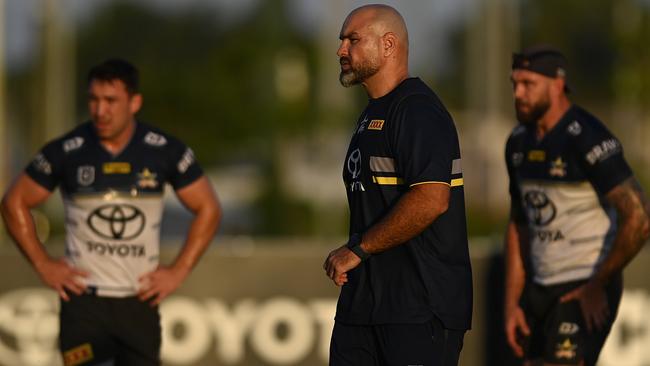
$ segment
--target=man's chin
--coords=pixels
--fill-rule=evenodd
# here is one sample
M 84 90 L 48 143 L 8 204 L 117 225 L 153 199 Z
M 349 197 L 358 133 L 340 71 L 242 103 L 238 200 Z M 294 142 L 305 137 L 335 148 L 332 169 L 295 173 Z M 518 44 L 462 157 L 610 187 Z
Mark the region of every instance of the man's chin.
M 339 80 L 342 86 L 347 87 L 351 87 L 351 86 L 359 84 L 359 80 L 353 72 L 344 72 L 342 71 L 339 76 Z

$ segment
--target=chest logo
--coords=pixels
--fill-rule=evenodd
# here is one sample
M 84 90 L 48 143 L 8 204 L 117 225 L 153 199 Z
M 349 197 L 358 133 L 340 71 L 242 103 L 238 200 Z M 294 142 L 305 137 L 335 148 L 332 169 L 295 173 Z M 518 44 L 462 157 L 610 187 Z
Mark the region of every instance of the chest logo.
M 359 149 L 357 149 L 352 152 L 348 158 L 347 165 L 348 170 L 351 175 L 352 175 L 352 179 L 355 179 L 359 177 L 361 172 L 361 154 Z
M 371 120 L 368 126 L 368 130 L 382 130 L 384 125 L 385 120 L 380 120 L 374 119 L 376 120 Z
M 155 188 L 158 186 L 158 182 L 156 178 L 157 174 L 150 171 L 148 168 L 144 168 L 142 172 L 138 174 L 138 181 L 137 183 L 138 187 L 143 188 Z
M 524 193 L 524 200 L 530 222 L 538 226 L 546 226 L 556 217 L 557 210 L 554 204 L 543 191 L 532 190 Z
M 359 178 L 361 174 L 361 154 L 360 149 L 357 148 L 350 154 L 347 160 L 346 166 L 348 171 L 352 177 L 352 181 L 349 187 L 351 191 L 365 191 L 365 188 Z
M 128 240 L 138 237 L 145 227 L 145 216 L 137 207 L 125 204 L 108 204 L 100 207 L 94 210 L 87 218 L 87 224 L 94 233 L 103 238 L 111 240 Z
M 528 153 L 528 161 L 535 162 L 542 162 L 546 160 L 546 152 L 543 150 L 530 150 Z
M 95 182 L 95 167 L 90 165 L 83 165 L 78 167 L 77 172 L 77 181 L 79 185 L 84 186 L 88 186 Z
M 562 159 L 563 158 L 559 157 L 558 158 L 552 161 L 551 163 L 551 167 L 549 171 L 549 175 L 553 177 L 565 177 L 567 173 L 566 169 L 567 165 Z
M 111 162 L 107 163 L 104 163 L 102 169 L 103 173 L 106 174 L 129 174 L 131 171 L 131 167 L 130 163 L 126 162 Z

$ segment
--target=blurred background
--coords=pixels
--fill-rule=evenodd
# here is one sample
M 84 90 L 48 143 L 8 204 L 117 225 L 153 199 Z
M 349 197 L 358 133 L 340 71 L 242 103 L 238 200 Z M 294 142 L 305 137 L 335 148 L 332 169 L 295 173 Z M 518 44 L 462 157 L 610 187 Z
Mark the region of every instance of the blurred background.
M 337 290 L 319 270 L 327 252 L 345 241 L 348 219 L 345 190 L 341 180 L 342 163 L 352 128 L 367 99 L 363 89 L 340 87 L 337 52 L 339 28 L 350 10 L 367 2 L 346 0 L 91 0 L 0 0 L 0 190 L 4 190 L 44 143 L 87 119 L 85 79 L 88 68 L 110 57 L 123 57 L 140 67 L 144 106 L 138 117 L 178 137 L 192 147 L 220 197 L 225 219 L 213 246 L 185 286 L 163 306 L 165 328 L 163 358 L 166 364 L 193 365 L 324 365 Z M 624 144 L 626 156 L 647 193 L 650 183 L 650 47 L 650 0 L 436 0 L 428 1 L 385 1 L 402 12 L 409 28 L 411 45 L 410 74 L 421 77 L 436 91 L 457 121 L 463 158 L 468 221 L 475 276 L 476 306 L 474 328 L 468 335 L 462 365 L 494 365 L 515 364 L 501 342 L 500 309 L 500 249 L 509 203 L 503 153 L 505 140 L 515 124 L 509 78 L 511 53 L 533 43 L 553 44 L 568 56 L 572 99 L 602 119 Z M 0 234 L 0 267 L 7 269 L 0 283 L 0 365 L 56 365 L 56 297 L 39 287 L 39 282 L 5 234 Z M 650 324 L 643 315 L 650 311 L 650 287 L 643 269 L 650 259 L 646 249 L 632 265 L 619 320 L 601 360 L 601 365 L 650 366 Z M 43 239 L 53 253 L 61 252 L 63 225 L 61 199 L 56 196 L 34 213 Z M 167 195 L 163 232 L 164 250 L 171 259 L 181 243 L 190 217 L 171 193 Z

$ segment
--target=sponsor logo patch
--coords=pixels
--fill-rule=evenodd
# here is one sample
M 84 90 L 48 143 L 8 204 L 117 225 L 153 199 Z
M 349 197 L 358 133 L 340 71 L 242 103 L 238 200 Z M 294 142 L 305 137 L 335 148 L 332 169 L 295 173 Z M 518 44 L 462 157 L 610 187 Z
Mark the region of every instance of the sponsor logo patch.
M 63 149 L 65 153 L 78 149 L 83 145 L 84 141 L 85 140 L 81 137 L 77 136 L 69 139 L 63 142 Z
M 182 174 L 186 172 L 189 167 L 194 163 L 195 159 L 193 151 L 189 148 L 188 147 L 178 163 L 177 166 L 178 171 Z
M 47 175 L 51 175 L 52 173 L 52 168 L 50 163 L 49 162 L 42 153 L 38 153 L 35 157 L 32 163 L 36 170 L 41 172 Z
M 586 154 L 585 158 L 589 164 L 593 165 L 597 162 L 606 160 L 607 158 L 620 152 L 621 148 L 620 144 L 617 140 L 612 138 L 604 141 L 592 147 L 592 149 Z
M 133 239 L 140 235 L 144 228 L 146 219 L 144 213 L 134 206 L 125 204 L 109 204 L 97 208 L 87 217 L 87 223 L 93 232 L 103 238 L 115 240 L 128 240 Z
M 350 191 L 365 191 L 365 188 L 359 178 L 361 173 L 361 154 L 360 149 L 357 148 L 350 154 L 347 160 L 346 166 L 354 181 L 350 183 Z
M 567 128 L 567 130 L 571 135 L 576 136 L 580 134 L 581 134 L 582 130 L 580 123 L 577 121 L 573 121 Z
M 528 153 L 528 161 L 535 162 L 542 162 L 546 160 L 546 152 L 543 150 L 530 150 Z
M 153 132 L 149 132 L 145 135 L 144 140 L 144 142 L 152 146 L 156 146 L 158 147 L 166 145 L 167 141 L 165 137 L 162 135 Z
M 371 120 L 368 126 L 368 130 L 382 130 L 385 120 Z
M 64 362 L 64 366 L 76 366 L 91 360 L 94 358 L 93 351 L 90 343 L 86 343 L 77 347 L 64 352 L 63 354 Z
M 127 162 L 111 162 L 109 163 L 104 163 L 102 167 L 102 170 L 104 174 L 129 174 L 131 171 L 131 164 Z
M 561 335 L 571 335 L 575 334 L 579 331 L 580 327 L 575 323 L 567 322 L 563 322 L 559 325 L 558 332 Z
M 554 204 L 543 191 L 531 190 L 524 194 L 524 202 L 526 206 L 527 212 L 530 222 L 531 222 L 538 226 L 546 226 L 555 218 L 557 210 Z

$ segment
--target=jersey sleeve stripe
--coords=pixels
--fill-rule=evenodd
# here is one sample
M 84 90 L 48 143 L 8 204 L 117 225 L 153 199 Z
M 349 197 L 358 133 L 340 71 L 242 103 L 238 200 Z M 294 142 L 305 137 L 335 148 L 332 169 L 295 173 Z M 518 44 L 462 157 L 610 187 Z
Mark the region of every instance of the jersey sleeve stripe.
M 446 185 L 452 187 L 463 186 L 464 182 L 463 183 L 463 178 L 459 178 L 457 179 L 453 179 L 452 178 L 451 183 L 436 181 L 428 181 L 411 184 L 410 187 L 413 187 L 418 185 L 429 184 L 441 184 Z
M 372 178 L 374 183 L 376 183 L 380 185 L 400 185 L 404 184 L 404 180 L 402 178 L 396 177 L 383 177 L 373 176 Z

